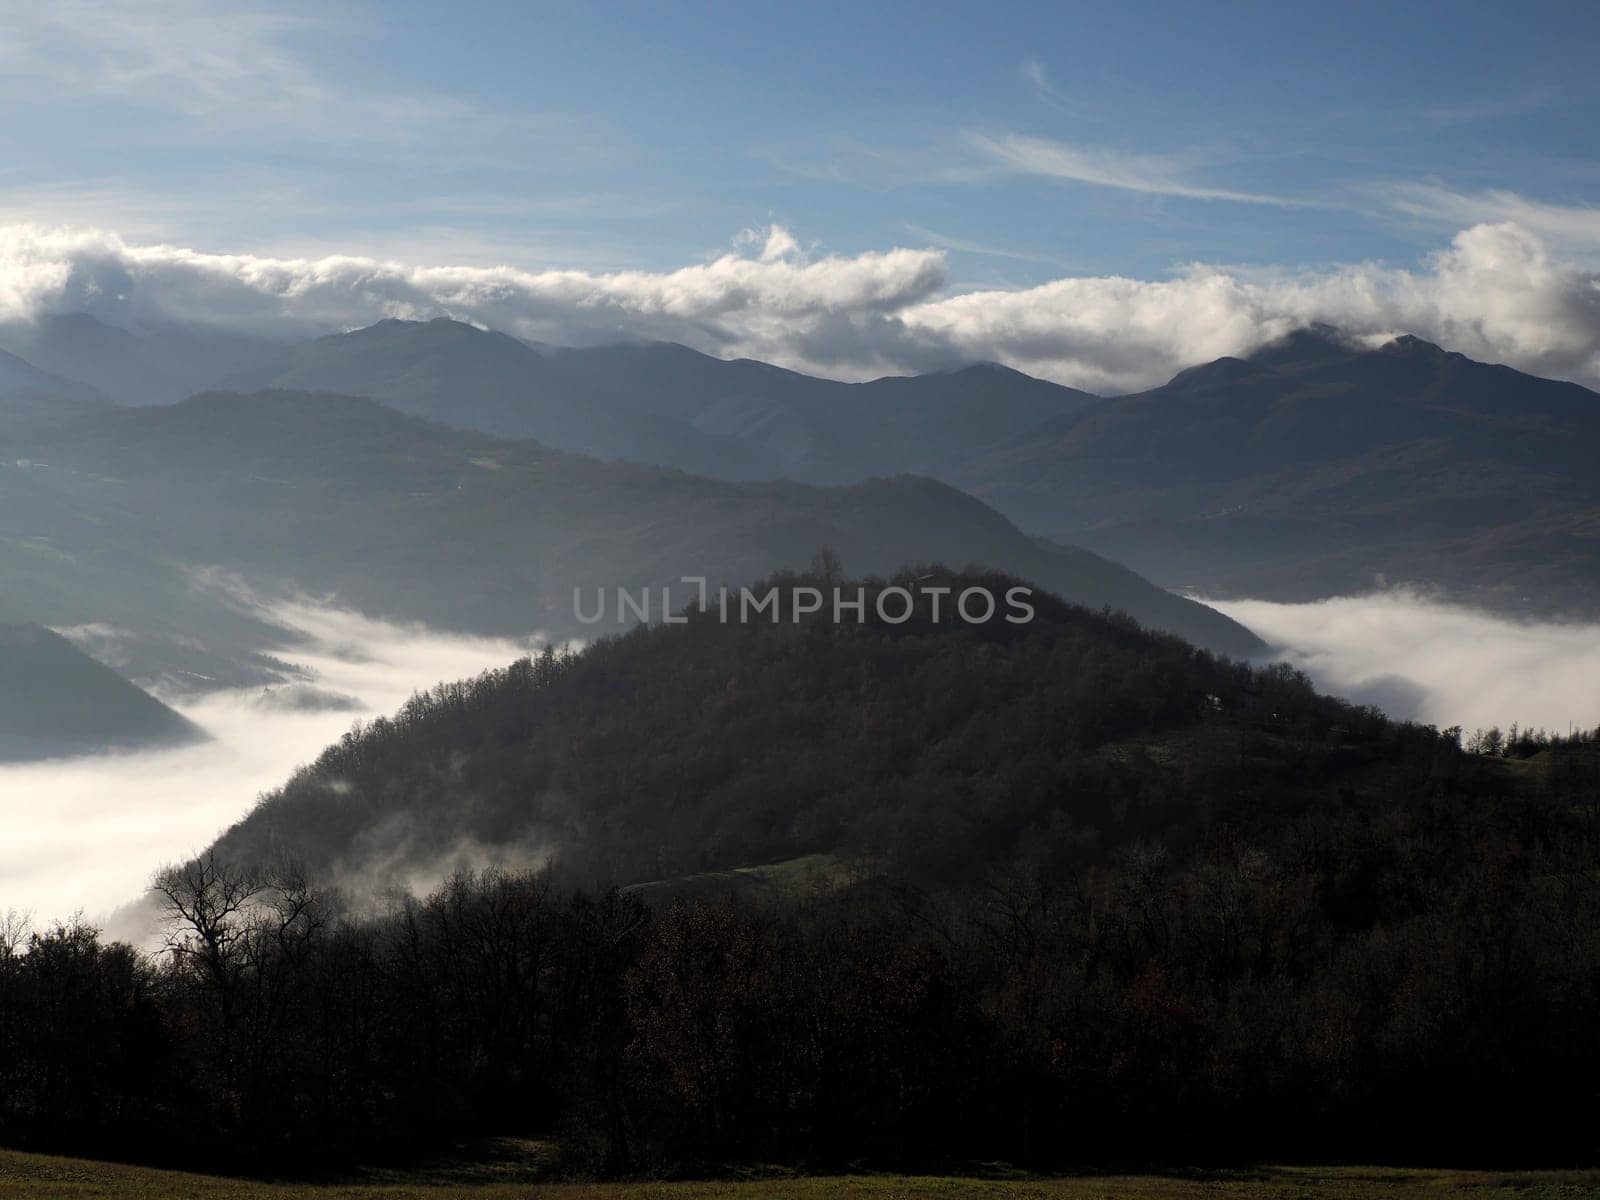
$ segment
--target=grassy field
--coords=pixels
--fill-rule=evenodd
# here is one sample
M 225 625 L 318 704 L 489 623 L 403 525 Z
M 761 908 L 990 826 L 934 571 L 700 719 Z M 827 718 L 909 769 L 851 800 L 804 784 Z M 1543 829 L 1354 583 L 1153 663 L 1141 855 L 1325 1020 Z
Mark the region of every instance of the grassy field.
M 949 1197 L 991 1197 L 997 1200 L 1223 1200 L 1339 1200 L 1374 1197 L 1395 1200 L 1461 1195 L 1488 1200 L 1495 1198 L 1600 1197 L 1600 1171 L 1503 1174 L 1372 1168 L 1279 1168 L 1166 1176 L 1124 1175 L 1060 1178 L 967 1178 L 878 1175 L 674 1183 L 546 1183 L 495 1177 L 495 1169 L 447 1168 L 319 1184 L 257 1182 L 0 1151 L 0 1198 L 215 1200 L 339 1200 L 343 1198 L 438 1198 L 466 1196 L 481 1200 L 535 1197 L 544 1200 L 718 1200 L 913 1200 Z

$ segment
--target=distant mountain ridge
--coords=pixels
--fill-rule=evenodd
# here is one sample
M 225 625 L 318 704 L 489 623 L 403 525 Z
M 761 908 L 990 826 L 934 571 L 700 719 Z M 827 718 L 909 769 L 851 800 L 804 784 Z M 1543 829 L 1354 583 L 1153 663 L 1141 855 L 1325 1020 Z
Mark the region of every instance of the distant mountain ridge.
M 1159 589 L 1114 562 L 1029 537 L 984 503 L 930 478 L 898 475 L 831 489 L 787 482 L 741 484 L 625 462 L 609 462 L 430 424 L 365 399 L 306 393 L 200 395 L 175 406 L 111 409 L 25 443 L 45 468 L 0 468 L 1 603 L 12 588 L 27 605 L 73 605 L 71 623 L 112 620 L 132 627 L 189 606 L 190 633 L 239 620 L 225 608 L 203 613 L 178 565 L 224 567 L 269 588 L 289 586 L 379 615 L 460 630 L 593 636 L 574 616 L 574 587 L 677 587 L 687 574 L 735 584 L 808 562 L 820 547 L 832 547 L 851 570 L 882 575 L 918 562 L 977 563 L 1030 576 L 1078 603 L 1113 608 L 1222 652 L 1245 656 L 1265 649 L 1252 633 L 1215 611 Z M 113 592 L 96 579 L 120 579 Z
M 15 426 L 24 423 L 31 425 L 45 424 L 91 409 L 108 406 L 112 402 L 90 385 L 52 374 L 17 356 L 0 350 L 0 414 Z
M 119 403 L 140 405 L 173 403 L 279 350 L 276 341 L 197 326 L 169 323 L 133 331 L 103 321 L 88 313 L 68 312 L 0 326 L 0 346 L 36 367 L 85 386 Z
M 1208 594 L 1300 600 L 1411 581 L 1503 610 L 1600 613 L 1600 396 L 1576 384 L 1546 380 L 1476 361 L 1409 336 L 1372 349 L 1320 328 L 1303 330 L 1244 359 L 1225 359 L 1188 369 L 1160 388 L 1107 401 L 1050 422 L 974 457 L 948 476 L 1029 528 L 1109 554 L 1171 586 L 1192 586 Z
M 539 346 L 449 319 L 392 321 L 303 343 L 277 346 L 191 331 L 129 334 L 80 315 L 38 325 L 36 345 L 99 347 L 68 386 L 125 375 L 134 400 L 171 386 L 149 375 L 150 363 L 184 359 L 183 338 L 202 346 L 234 391 L 274 387 L 362 395 L 443 425 L 724 480 L 845 484 L 905 473 L 929 475 L 979 496 L 1029 532 L 1095 550 L 1171 587 L 1215 595 L 1301 600 L 1406 582 L 1503 611 L 1548 615 L 1600 613 L 1600 492 L 1592 465 L 1600 451 L 1595 392 L 1471 360 L 1407 336 L 1375 349 L 1322 327 L 1303 329 L 1248 356 L 1195 365 L 1147 392 L 1103 400 L 992 365 L 856 384 L 807 377 L 766 363 L 724 360 L 664 342 L 567 349 Z M 54 420 L 74 406 L 54 395 L 41 411 L 32 391 L 33 421 Z M 47 362 L 61 371 L 81 365 L 70 353 Z
M 917 377 L 891 377 L 858 385 L 817 378 L 751 360 L 724 360 L 672 343 L 627 343 L 578 350 L 536 345 L 444 317 L 422 322 L 394 319 L 304 342 L 283 343 L 185 327 L 130 332 L 79 312 L 0 329 L 0 346 L 126 404 L 171 403 L 203 390 L 252 391 L 275 389 L 361 395 L 445 425 L 516 439 L 535 439 L 558 449 L 658 465 L 734 480 L 792 479 L 817 483 L 854 482 L 869 475 L 936 471 L 940 464 L 1091 402 L 1096 398 L 989 363 Z
M 853 482 L 868 475 L 928 470 L 976 444 L 987 443 L 1089 403 L 1095 398 L 994 365 L 855 385 L 820 379 L 751 360 L 723 360 L 671 343 L 623 344 L 584 349 L 536 348 L 505 335 L 442 318 L 424 322 L 392 320 L 288 349 L 279 358 L 220 381 L 225 390 L 291 389 L 369 396 L 406 412 L 453 426 L 514 438 L 532 438 L 560 449 L 643 462 L 736 480 L 788 477 L 808 482 Z

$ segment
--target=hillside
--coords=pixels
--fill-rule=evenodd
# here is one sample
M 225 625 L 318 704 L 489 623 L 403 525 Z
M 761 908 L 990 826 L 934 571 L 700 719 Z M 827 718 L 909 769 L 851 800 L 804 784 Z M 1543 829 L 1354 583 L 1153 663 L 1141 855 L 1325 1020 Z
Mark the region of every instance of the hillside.
M 233 636 L 240 620 L 236 613 L 202 613 L 177 564 L 227 567 L 271 590 L 294 587 L 373 613 L 456 629 L 515 634 L 539 629 L 590 636 L 596 631 L 574 619 L 573 589 L 678 585 L 682 575 L 736 583 L 807 562 L 820 547 L 831 546 L 855 572 L 885 574 L 908 562 L 978 563 L 1024 574 L 1092 607 L 1110 606 L 1219 650 L 1247 655 L 1262 648 L 1252 634 L 1214 611 L 1172 595 L 1094 555 L 1036 542 L 981 503 L 941 483 L 909 476 L 829 489 L 790 483 L 733 484 L 635 464 L 606 462 L 433 425 L 357 398 L 279 392 L 252 395 L 206 394 L 172 406 L 114 410 L 25 443 L 41 467 L 0 469 L 0 550 L 20 565 L 0 588 L 72 608 L 71 616 L 24 609 L 17 614 L 73 623 L 113 621 L 136 627 L 158 617 L 164 595 L 176 611 L 190 610 L 188 633 Z M 117 590 L 84 586 L 102 575 L 121 578 Z
M 570 661 L 548 658 L 420 699 L 394 722 L 377 722 L 267 800 L 218 844 L 229 859 L 269 861 L 285 854 L 327 878 L 367 878 L 379 863 L 402 877 L 446 873 L 453 853 L 538 862 L 553 854 L 572 878 L 632 883 L 817 854 L 887 858 L 903 870 L 971 872 L 974 854 L 1016 852 L 1018 837 L 1045 819 L 1063 779 L 1076 772 L 1094 823 L 1108 819 L 1112 793 L 1094 794 L 1110 764 L 1092 753 L 1111 742 L 1191 728 L 1219 690 L 1241 705 L 1245 678 L 1231 665 L 1197 657 L 1192 648 L 1042 597 L 1033 625 L 931 626 L 928 601 L 914 625 L 724 624 L 715 616 L 602 642 Z M 1027 787 L 996 774 L 995 755 L 1015 752 L 1029 764 Z M 1000 597 L 1015 580 L 938 578 L 956 588 L 978 582 Z M 452 764 L 449 784 L 438 776 L 441 763 Z
M 1600 583 L 1600 396 L 1575 384 L 1550 381 L 1473 360 L 1407 336 L 1373 350 L 1347 344 L 1329 329 L 1304 330 L 1243 360 L 1225 359 L 1184 371 L 1159 389 L 1103 402 L 1078 415 L 1058 419 L 970 461 L 948 476 L 1031 529 L 1104 552 L 1169 586 L 1196 588 L 1207 594 L 1298 600 L 1411 581 L 1504 610 L 1596 614 Z
M 0 762 L 176 744 L 202 736 L 191 723 L 54 633 L 34 624 L 0 624 Z
M 0 1136 L 223 1164 L 372 1161 L 488 1134 L 554 1138 L 572 1170 L 682 1174 L 744 1164 L 919 1166 L 1001 1161 L 1042 1170 L 1116 1159 L 1237 1165 L 1275 1148 L 1298 1159 L 1515 1165 L 1591 1159 L 1597 1148 L 1588 1104 L 1600 1051 L 1592 1014 L 1600 972 L 1596 736 L 1516 738 L 1506 759 L 1465 754 L 1456 738 L 1319 696 L 1293 671 L 1237 666 L 1133 626 L 1040 597 L 1032 623 L 935 624 L 927 597 L 913 622 L 723 624 L 710 613 L 442 687 L 343 739 L 200 857 L 159 876 L 182 952 L 156 988 L 142 960 L 72 928 L 43 936 L 17 970 L 0 972 L 0 1013 L 15 1011 L 16 1100 L 0 1110 Z M 70 1040 L 36 1017 L 62 976 L 106 981 L 74 990 Z M 1010 587 L 1004 576 L 945 576 L 939 585 Z M 654 887 L 592 890 L 605 879 Z M 76 1086 L 52 1093 L 65 1063 Z M 711 876 L 762 879 L 718 888 Z
M 1303 682 L 1283 673 L 1259 673 L 1040 593 L 1030 624 L 933 622 L 926 596 L 909 625 L 846 622 L 723 623 L 714 608 L 685 626 L 661 627 L 599 642 L 576 657 L 546 657 L 419 698 L 395 719 L 372 723 L 270 797 L 217 844 L 224 857 L 264 862 L 287 856 L 324 877 L 384 886 L 378 867 L 402 878 L 446 874 L 454 859 L 537 862 L 552 856 L 569 879 L 632 884 L 818 855 L 874 861 L 893 873 L 968 879 L 985 862 L 1037 851 L 1070 799 L 1071 825 L 1114 843 L 1156 830 L 1178 842 L 1218 819 L 1259 825 L 1268 810 L 1298 807 L 1326 787 L 1389 787 L 1383 763 L 1422 735 L 1391 728 L 1375 713 L 1316 697 Z M 983 586 L 999 597 L 1018 581 L 1003 575 L 901 574 L 907 586 Z M 1155 798 L 1126 807 L 1147 772 Z M 1251 759 L 1236 763 L 1221 748 L 1247 745 Z M 1307 782 L 1284 789 L 1285 769 Z

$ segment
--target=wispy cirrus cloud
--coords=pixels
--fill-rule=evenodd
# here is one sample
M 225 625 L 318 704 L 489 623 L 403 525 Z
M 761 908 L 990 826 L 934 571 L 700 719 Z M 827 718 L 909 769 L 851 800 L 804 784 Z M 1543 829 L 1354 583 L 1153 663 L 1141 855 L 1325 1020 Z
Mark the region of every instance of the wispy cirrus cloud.
M 327 91 L 287 48 L 285 39 L 315 28 L 309 15 L 240 6 L 225 7 L 196 0 L 134 0 L 125 4 L 103 0 L 54 0 L 49 5 L 11 1 L 2 5 L 7 34 L 0 46 L 0 65 L 10 77 L 25 76 L 54 90 L 162 101 L 192 115 L 205 115 L 219 103 L 236 104 L 242 99 L 278 109 L 326 99 Z
M 1457 191 L 1442 184 L 1409 182 L 1385 184 L 1376 190 L 1386 206 L 1395 212 L 1448 228 L 1487 222 L 1513 222 L 1557 243 L 1572 246 L 1600 247 L 1600 207 L 1588 205 L 1564 205 L 1535 200 L 1510 190 L 1494 189 L 1472 192 Z
M 1088 118 L 1088 110 L 1074 101 L 1053 82 L 1044 63 L 1037 60 L 1027 60 L 1021 66 L 1021 74 L 1036 98 L 1041 103 L 1066 115 L 1080 120 Z
M 946 235 L 919 225 L 907 222 L 904 226 L 907 232 L 930 245 L 950 251 L 1011 260 L 1059 266 L 1068 266 L 1068 261 L 1059 257 L 1003 248 L 981 242 Z
M 1039 176 L 1163 196 L 1290 207 L 1302 207 L 1308 202 L 1272 195 L 1207 186 L 1187 178 L 1195 164 L 1179 156 L 1126 152 L 1076 146 L 1048 139 L 1012 133 L 995 136 L 971 132 L 966 141 L 999 171 Z
M 208 0 L 52 0 L 47 4 L 0 0 L 0 93 L 23 105 L 107 99 L 175 118 L 184 141 L 291 145 L 295 147 L 356 147 L 393 154 L 424 144 L 447 144 L 458 165 L 474 147 L 504 151 L 521 142 L 560 147 L 565 162 L 599 163 L 612 156 L 611 138 L 575 113 L 500 112 L 454 94 L 423 88 L 358 87 L 345 74 L 318 63 L 311 49 L 319 43 L 363 45 L 377 34 L 370 21 L 330 5 L 215 3 Z

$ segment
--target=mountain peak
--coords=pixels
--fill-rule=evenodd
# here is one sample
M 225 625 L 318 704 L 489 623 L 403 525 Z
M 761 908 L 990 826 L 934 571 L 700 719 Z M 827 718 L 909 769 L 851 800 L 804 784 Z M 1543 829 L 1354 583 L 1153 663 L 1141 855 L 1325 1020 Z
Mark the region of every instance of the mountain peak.
M 1451 353 L 1438 345 L 1411 334 L 1401 334 L 1379 348 L 1378 352 L 1391 355 L 1402 355 L 1420 358 L 1445 358 Z
M 1280 365 L 1325 362 L 1348 358 L 1360 350 L 1345 333 L 1330 325 L 1317 323 L 1293 330 L 1282 337 L 1259 348 L 1246 357 L 1251 364 Z

